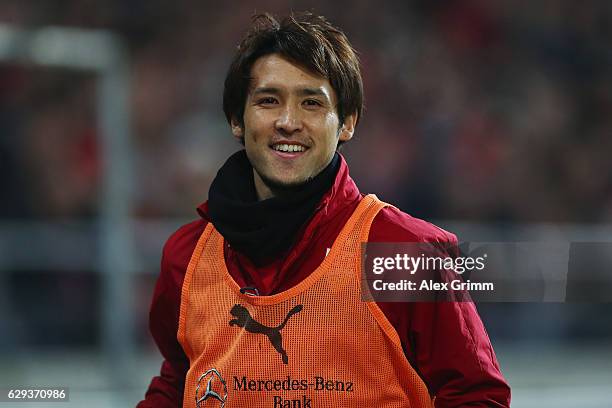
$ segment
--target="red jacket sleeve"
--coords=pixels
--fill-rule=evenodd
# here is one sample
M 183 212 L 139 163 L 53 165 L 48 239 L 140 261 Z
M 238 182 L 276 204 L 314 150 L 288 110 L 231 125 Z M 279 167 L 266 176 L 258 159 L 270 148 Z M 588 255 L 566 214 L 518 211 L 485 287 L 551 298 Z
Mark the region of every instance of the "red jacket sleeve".
M 501 372 L 488 336 L 474 304 L 470 302 L 443 302 L 415 303 L 378 303 L 384 313 L 399 334 L 405 353 L 411 364 L 423 379 L 432 395 L 436 397 L 435 404 L 436 408 L 479 407 L 510 407 L 510 389 Z M 437 243 L 456 248 L 457 240 L 455 236 L 429 223 L 409 216 L 394 208 L 382 209 L 373 222 L 369 237 L 369 242 L 428 242 Z
M 153 378 L 145 395 L 145 399 L 138 404 L 136 408 L 175 408 L 182 405 L 185 378 L 189 365 L 189 361 L 177 339 L 181 291 L 187 266 L 199 237 L 206 226 L 206 221 L 198 220 L 182 227 L 169 238 L 163 249 L 160 275 L 157 281 L 150 310 L 149 323 L 151 333 L 164 359 L 160 371 L 160 375 Z

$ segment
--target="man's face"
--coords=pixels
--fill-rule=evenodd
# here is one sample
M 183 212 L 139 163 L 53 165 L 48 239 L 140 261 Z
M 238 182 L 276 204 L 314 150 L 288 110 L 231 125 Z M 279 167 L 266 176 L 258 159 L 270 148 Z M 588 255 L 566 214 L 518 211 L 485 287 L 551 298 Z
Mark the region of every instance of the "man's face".
M 320 173 L 331 161 L 339 140 L 346 141 L 352 137 L 357 115 L 348 115 L 343 124 L 340 125 L 336 107 L 338 97 L 327 79 L 320 77 L 276 54 L 271 54 L 259 58 L 253 65 L 251 72 L 251 86 L 246 100 L 244 116 L 244 128 L 240 127 L 236 120 L 232 120 L 232 131 L 235 136 L 244 139 L 247 155 L 254 169 L 255 185 L 260 199 L 270 198 L 284 188 L 300 185 Z

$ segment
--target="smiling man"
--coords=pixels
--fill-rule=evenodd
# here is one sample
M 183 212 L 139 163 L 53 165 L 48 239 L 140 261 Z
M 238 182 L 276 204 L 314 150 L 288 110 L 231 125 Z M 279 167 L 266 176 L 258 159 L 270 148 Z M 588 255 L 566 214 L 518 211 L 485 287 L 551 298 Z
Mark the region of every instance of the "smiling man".
M 182 227 L 170 237 L 164 248 L 161 273 L 156 286 L 150 313 L 150 328 L 164 358 L 160 376 L 154 378 L 140 407 L 434 407 L 509 407 L 510 393 L 474 305 L 468 302 L 422 303 L 382 303 L 361 301 L 359 290 L 361 242 L 431 242 L 456 247 L 456 236 L 433 225 L 410 216 L 370 195 L 362 195 L 349 175 L 348 166 L 336 148 L 351 139 L 362 113 L 363 89 L 358 60 L 345 35 L 322 17 L 302 13 L 277 20 L 268 15 L 257 16 L 249 33 L 241 43 L 225 79 L 223 107 L 233 134 L 245 148 L 228 158 L 210 187 L 209 200 L 198 208 L 201 219 Z
M 331 162 L 339 141 L 347 141 L 352 137 L 357 117 L 357 111 L 345 116 L 341 124 L 336 108 L 338 103 L 336 94 L 328 79 L 312 72 L 307 68 L 297 64 L 281 54 L 275 53 L 260 57 L 252 66 L 250 91 L 247 97 L 243 120 L 235 117 L 231 118 L 232 133 L 244 142 L 248 159 L 253 167 L 255 186 L 259 199 L 266 199 L 282 194 L 285 189 L 302 185 L 315 177 Z

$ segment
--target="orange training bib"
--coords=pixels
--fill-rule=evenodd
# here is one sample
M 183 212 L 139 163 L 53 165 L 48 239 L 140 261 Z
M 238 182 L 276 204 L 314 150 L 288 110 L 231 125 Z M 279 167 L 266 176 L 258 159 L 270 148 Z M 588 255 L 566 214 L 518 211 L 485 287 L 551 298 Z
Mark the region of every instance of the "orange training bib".
M 363 198 L 339 235 L 327 256 L 316 270 L 303 281 L 287 291 L 270 296 L 251 296 L 240 293 L 240 289 L 228 273 L 223 254 L 223 239 L 210 222 L 201 236 L 192 256 L 182 288 L 178 339 L 190 361 L 185 386 L 183 408 L 234 407 L 243 408 L 378 407 L 433 407 L 432 401 L 425 384 L 410 365 L 403 352 L 397 333 L 376 304 L 362 301 L 360 295 L 361 243 L 367 241 L 371 224 L 378 211 L 386 205 L 371 194 Z

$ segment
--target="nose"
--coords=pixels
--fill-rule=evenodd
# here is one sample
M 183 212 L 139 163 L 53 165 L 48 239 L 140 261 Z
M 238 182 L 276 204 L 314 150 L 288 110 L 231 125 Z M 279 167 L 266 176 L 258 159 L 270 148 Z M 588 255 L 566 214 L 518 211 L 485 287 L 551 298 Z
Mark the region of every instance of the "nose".
M 276 130 L 289 134 L 300 131 L 302 128 L 302 122 L 300 114 L 296 108 L 289 106 L 285 106 L 279 113 L 279 115 L 275 122 L 275 126 Z

